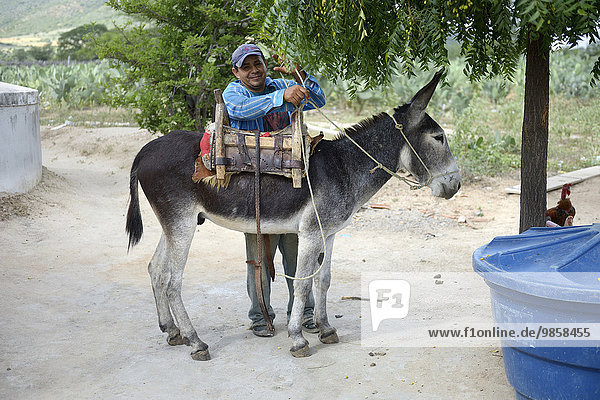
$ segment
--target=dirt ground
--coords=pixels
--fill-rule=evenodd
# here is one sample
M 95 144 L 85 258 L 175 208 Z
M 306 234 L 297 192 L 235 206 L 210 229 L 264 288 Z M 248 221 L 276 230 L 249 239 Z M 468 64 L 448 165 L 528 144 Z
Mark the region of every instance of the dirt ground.
M 510 179 L 495 180 L 483 179 L 465 183 L 457 196 L 449 201 L 433 198 L 427 190 L 411 191 L 401 182 L 391 181 L 354 218 L 352 224 L 338 234 L 334 248 L 328 311 L 341 339 L 338 345 L 322 345 L 314 335 L 307 335 L 313 355 L 300 360 L 290 356 L 284 316 L 287 293 L 283 280 L 278 278 L 273 289 L 276 335 L 271 339 L 255 337 L 248 328 L 243 235 L 207 222 L 198 228 L 188 261 L 183 288 L 184 301 L 200 337 L 210 346 L 211 362 L 193 362 L 186 346 L 170 347 L 158 327 L 153 296 L 146 267 L 160 236 L 160 227 L 145 199 L 141 201 L 145 232 L 140 244 L 128 253 L 124 228 L 128 194 L 128 171 L 136 152 L 153 136 L 133 128 L 92 129 L 67 127 L 58 130 L 42 129 L 44 174 L 42 182 L 28 195 L 0 197 L 0 312 L 4 323 L 0 343 L 0 399 L 55 398 L 232 399 L 262 396 L 278 399 L 341 398 L 348 399 L 510 399 L 514 394 L 505 377 L 501 350 L 481 347 L 457 348 L 367 348 L 360 345 L 360 301 L 342 300 L 342 296 L 360 296 L 360 273 L 394 271 L 444 273 L 448 271 L 472 273 L 471 252 L 498 235 L 517 234 L 519 196 L 504 194 L 504 187 L 518 183 Z M 600 178 L 595 178 L 572 187 L 572 198 L 577 211 L 576 224 L 599 222 Z M 469 313 L 473 302 L 489 306 L 489 290 L 481 278 L 460 284 L 468 295 L 455 311 Z M 548 194 L 550 206 L 556 203 L 559 191 Z

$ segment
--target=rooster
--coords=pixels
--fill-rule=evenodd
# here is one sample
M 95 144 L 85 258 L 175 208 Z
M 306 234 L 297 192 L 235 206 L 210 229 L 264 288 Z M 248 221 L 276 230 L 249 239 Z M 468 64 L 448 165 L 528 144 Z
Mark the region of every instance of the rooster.
M 572 226 L 574 217 L 576 212 L 569 198 L 571 183 L 563 185 L 560 199 L 558 202 L 556 207 L 551 208 L 546 211 L 547 226 Z

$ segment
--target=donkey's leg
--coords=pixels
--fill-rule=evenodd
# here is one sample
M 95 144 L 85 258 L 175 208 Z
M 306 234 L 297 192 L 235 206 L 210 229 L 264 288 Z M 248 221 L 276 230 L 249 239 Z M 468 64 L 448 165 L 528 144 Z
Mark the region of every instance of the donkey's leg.
M 210 357 L 207 344 L 200 340 L 193 326 L 182 301 L 181 292 L 183 273 L 187 259 L 190 246 L 193 238 L 197 223 L 194 214 L 193 218 L 179 218 L 176 222 L 176 226 L 171 226 L 169 232 L 166 236 L 166 263 L 171 273 L 170 280 L 168 284 L 166 293 L 173 316 L 180 331 L 183 339 L 183 343 L 192 347 L 191 355 L 194 360 L 209 360 Z
M 308 279 L 298 279 L 294 281 L 294 301 L 289 323 L 288 324 L 288 333 L 292 340 L 292 346 L 290 351 L 294 357 L 305 357 L 310 355 L 308 341 L 302 336 L 302 317 L 306 302 L 312 286 L 312 278 Z M 314 272 L 319 254 L 322 250 L 322 241 L 320 235 L 299 235 L 298 261 L 296 273 L 296 277 L 303 277 L 311 275 Z
M 155 252 L 148 266 L 148 271 L 151 278 L 152 286 L 156 304 L 159 323 L 159 326 L 162 332 L 167 332 L 168 336 L 167 341 L 170 345 L 179 345 L 183 344 L 183 339 L 172 317 L 167 296 L 167 289 L 171 275 L 170 271 L 165 262 L 166 244 L 166 240 L 163 232 Z
M 321 269 L 314 279 L 315 283 L 315 323 L 320 330 L 319 337 L 320 341 L 327 344 L 338 343 L 339 339 L 336 332 L 336 329 L 329 324 L 326 309 L 326 304 L 327 292 L 330 286 L 331 272 L 331 261 L 333 245 L 335 234 L 333 234 L 326 238 L 326 252 Z

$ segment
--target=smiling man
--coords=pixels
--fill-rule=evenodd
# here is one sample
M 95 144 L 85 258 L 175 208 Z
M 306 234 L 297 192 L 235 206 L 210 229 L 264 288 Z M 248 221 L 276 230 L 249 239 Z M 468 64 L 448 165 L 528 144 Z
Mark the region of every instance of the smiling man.
M 258 130 L 262 132 L 279 130 L 290 124 L 290 113 L 305 99 L 310 99 L 311 103 L 304 104 L 304 110 L 315 109 L 313 103 L 319 108 L 325 105 L 325 98 L 317 79 L 296 67 L 296 71 L 288 72 L 285 67 L 275 67 L 274 71 L 293 76 L 294 80 L 280 79 L 272 79 L 267 76 L 266 61 L 260 49 L 255 44 L 243 44 L 235 50 L 232 56 L 233 67 L 232 72 L 237 79 L 229 84 L 223 94 L 224 100 L 228 111 L 232 127 L 245 130 Z M 277 127 L 270 126 L 273 120 L 279 121 Z
M 275 67 L 274 71 L 293 76 L 294 80 L 280 79 L 272 79 L 267 76 L 266 61 L 260 49 L 255 44 L 243 44 L 236 49 L 232 55 L 232 72 L 237 79 L 229 84 L 222 94 L 230 117 L 230 125 L 235 128 L 245 130 L 257 130 L 263 132 L 273 132 L 284 128 L 290 124 L 292 111 L 306 99 L 312 102 L 304 102 L 304 111 L 325 105 L 325 98 L 316 78 L 297 67 L 290 74 L 285 67 Z M 287 275 L 295 276 L 298 250 L 298 238 L 296 234 L 284 234 L 280 235 L 269 235 L 272 246 L 272 254 L 268 255 L 264 249 L 262 253 L 273 258 L 276 244 L 282 254 L 284 271 Z M 252 322 L 252 330 L 255 335 L 264 337 L 273 336 L 273 332 L 268 331 L 266 322 L 262 314 L 255 288 L 254 273 L 254 266 L 247 263 L 247 291 L 252 303 L 248 315 Z M 314 308 L 314 299 L 311 291 L 303 316 L 303 330 L 312 333 L 318 332 L 313 320 Z M 266 306 L 272 320 L 276 317 L 270 303 L 270 280 L 265 268 L 263 268 L 262 283 Z M 255 260 L 257 253 L 257 239 L 255 234 L 245 233 L 247 260 Z M 293 281 L 286 278 L 289 295 L 287 314 L 289 319 L 293 303 Z

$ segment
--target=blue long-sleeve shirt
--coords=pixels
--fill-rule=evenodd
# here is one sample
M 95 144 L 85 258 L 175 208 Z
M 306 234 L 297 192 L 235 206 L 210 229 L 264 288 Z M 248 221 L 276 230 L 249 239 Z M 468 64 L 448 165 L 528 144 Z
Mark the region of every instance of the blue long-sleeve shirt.
M 230 119 L 230 125 L 235 128 L 245 130 L 258 130 L 262 132 L 279 130 L 289 125 L 294 108 L 293 104 L 283 101 L 285 89 L 298 83 L 292 80 L 280 79 L 272 79 L 267 77 L 265 83 L 265 90 L 259 94 L 249 90 L 238 80 L 230 83 L 222 94 Z M 304 110 L 316 109 L 312 102 L 319 108 L 325 105 L 325 96 L 316 78 L 308 73 L 305 82 L 305 87 L 309 90 L 311 102 L 304 105 Z

